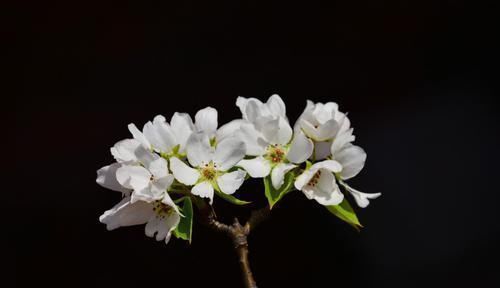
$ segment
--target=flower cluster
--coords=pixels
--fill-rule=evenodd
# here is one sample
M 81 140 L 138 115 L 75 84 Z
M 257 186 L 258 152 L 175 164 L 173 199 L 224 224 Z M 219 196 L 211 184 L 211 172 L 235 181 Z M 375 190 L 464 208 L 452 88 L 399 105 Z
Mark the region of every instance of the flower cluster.
M 241 111 L 243 117 L 218 127 L 218 111 L 210 107 L 198 111 L 193 119 L 186 113 L 174 113 L 169 123 L 161 114 L 146 123 L 140 131 L 133 123 L 128 126 L 132 137 L 118 142 L 110 149 L 116 162 L 97 171 L 97 183 L 106 188 L 122 193 L 122 200 L 99 218 L 110 230 L 125 226 L 145 224 L 145 232 L 147 236 L 168 242 L 172 234 L 181 239 L 190 240 L 193 214 L 192 202 L 213 204 L 214 194 L 234 204 L 241 205 L 248 203 L 233 196 L 248 177 L 264 179 L 265 194 L 271 207 L 285 195 L 295 189 L 301 191 L 309 199 L 313 199 L 343 220 L 354 226 L 361 226 L 340 187 L 353 198 L 359 207 L 366 207 L 371 199 L 378 197 L 381 193 L 367 194 L 350 187 L 345 181 L 357 175 L 364 166 L 366 154 L 362 148 L 351 143 L 355 140 L 348 116 L 338 110 L 338 105 L 332 102 L 325 104 L 308 101 L 306 108 L 293 127 L 289 123 L 284 102 L 278 95 L 272 95 L 265 104 L 256 98 L 237 97 L 236 105 Z

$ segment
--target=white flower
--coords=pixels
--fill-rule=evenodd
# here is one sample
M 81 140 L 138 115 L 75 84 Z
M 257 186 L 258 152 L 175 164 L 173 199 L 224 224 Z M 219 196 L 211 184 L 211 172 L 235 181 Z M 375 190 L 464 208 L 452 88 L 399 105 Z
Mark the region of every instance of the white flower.
M 364 208 L 369 205 L 369 199 L 375 199 L 381 195 L 381 193 L 374 193 L 370 194 L 361 192 L 347 185 L 343 180 L 347 180 L 354 177 L 361 171 L 364 166 L 367 156 L 364 150 L 360 147 L 347 142 L 343 146 L 335 145 L 335 140 L 331 148 L 332 159 L 338 162 L 342 165 L 342 170 L 336 174 L 340 184 L 345 187 L 348 192 L 352 195 L 359 207 Z
M 330 147 L 335 140 L 340 137 L 344 140 L 351 142 L 355 140 L 352 134 L 352 128 L 350 128 L 350 122 L 346 115 L 338 110 L 338 104 L 331 102 L 325 104 L 321 103 L 314 103 L 308 99 L 306 108 L 297 121 L 294 128 L 295 131 L 301 130 L 310 138 L 315 142 L 313 159 L 320 160 L 327 158 L 330 153 Z
M 160 200 L 165 204 L 176 207 L 167 192 L 174 179 L 173 175 L 169 174 L 168 169 L 168 162 L 162 158 L 158 158 L 149 165 L 148 169 L 142 166 L 132 166 L 126 165 L 121 167 L 116 170 L 116 179 L 122 186 L 133 190 L 131 197 L 131 202 L 135 202 L 141 200 L 147 202 L 152 202 Z
M 319 203 L 326 206 L 333 205 L 337 205 L 342 202 L 344 197 L 336 182 L 334 173 L 338 173 L 342 170 L 342 166 L 336 161 L 330 160 L 326 160 L 314 164 L 297 177 L 294 184 L 296 188 L 304 193 L 308 199 L 314 199 Z
M 126 139 L 116 143 L 110 150 L 112 154 L 117 162 L 107 166 L 103 167 L 97 171 L 97 177 L 96 182 L 100 185 L 111 190 L 122 192 L 123 194 L 128 196 L 132 191 L 132 189 L 121 185 L 118 181 L 116 175 L 117 170 L 124 165 L 141 165 L 148 168 L 154 160 L 159 158 L 159 156 L 153 153 L 142 146 L 140 142 L 134 139 Z
M 107 211 L 99 218 L 100 222 L 106 224 L 108 230 L 113 230 L 120 227 L 145 224 L 145 234 L 149 237 L 155 237 L 157 241 L 165 240 L 165 243 L 168 243 L 171 236 L 171 232 L 176 228 L 180 221 L 180 215 L 176 206 L 175 205 L 165 204 L 165 201 L 155 201 L 150 203 L 142 201 L 133 202 L 130 197 L 126 197 L 111 209 Z
M 174 152 L 173 149 L 179 144 L 177 140 L 173 130 L 162 115 L 157 115 L 152 122 L 150 121 L 145 124 L 143 127 L 142 133 L 133 123 L 128 125 L 129 130 L 135 139 L 137 140 L 146 148 L 162 154 L 170 154 Z
M 110 150 L 116 161 L 121 164 L 128 165 L 138 165 L 149 166 L 150 163 L 160 157 L 151 151 L 142 146 L 138 140 L 134 139 L 126 139 L 116 143 Z
M 258 156 L 253 159 L 244 159 L 237 164 L 246 170 L 251 177 L 265 177 L 271 173 L 272 186 L 278 190 L 283 184 L 284 180 L 284 175 L 298 164 L 307 160 L 310 156 L 313 150 L 313 143 L 300 130 L 295 134 L 292 141 L 293 132 L 286 117 L 286 106 L 278 95 L 272 95 L 265 104 L 254 98 L 247 99 L 242 97 L 238 97 L 237 106 L 241 109 L 244 121 L 239 122 L 239 129 L 235 133 L 236 137 L 244 141 L 247 148 L 247 155 L 254 156 Z
M 189 137 L 195 132 L 204 132 L 208 134 L 210 138 L 214 138 L 218 127 L 217 116 L 217 110 L 211 107 L 207 107 L 198 111 L 195 116 L 195 121 L 194 125 L 191 118 L 188 114 L 175 112 L 171 119 L 170 125 L 162 115 L 158 115 L 154 118 L 153 122 L 149 121 L 143 127 L 142 133 L 133 123 L 128 125 L 129 130 L 135 139 L 141 143 L 145 148 L 150 149 L 159 153 L 167 158 L 174 155 L 178 156 L 185 152 L 186 144 Z
M 186 185 L 190 186 L 194 185 L 191 191 L 194 195 L 210 199 L 211 204 L 213 200 L 214 188 L 226 194 L 233 194 L 242 184 L 246 175 L 245 171 L 239 170 L 231 172 L 226 172 L 243 158 L 245 154 L 245 144 L 241 141 L 234 138 L 226 138 L 216 143 L 215 148 L 210 145 L 210 136 L 206 133 L 193 133 L 188 141 L 187 148 L 187 158 L 189 162 L 194 168 L 190 167 L 185 163 L 176 157 L 170 157 L 170 166 L 174 176 L 180 182 Z
M 242 115 L 243 119 L 251 122 L 255 122 L 259 118 L 264 117 L 271 118 L 282 117 L 286 119 L 286 108 L 284 103 L 280 96 L 276 94 L 270 96 L 266 103 L 262 103 L 259 99 L 253 98 L 237 97 L 236 105 L 240 108 Z

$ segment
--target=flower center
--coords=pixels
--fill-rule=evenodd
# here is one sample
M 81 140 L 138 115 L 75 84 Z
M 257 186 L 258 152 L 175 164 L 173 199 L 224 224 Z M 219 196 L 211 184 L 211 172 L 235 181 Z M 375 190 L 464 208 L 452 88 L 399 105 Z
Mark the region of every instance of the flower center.
M 318 182 L 321 175 L 321 170 L 318 170 L 313 176 L 308 183 L 308 185 L 313 187 L 317 185 Z
M 153 202 L 153 210 L 156 214 L 157 217 L 163 219 L 167 217 L 173 213 L 174 211 L 175 210 L 171 207 L 167 205 L 166 205 L 160 201 L 157 201 Z
M 202 165 L 201 172 L 202 175 L 204 179 L 209 180 L 213 180 L 216 178 L 217 174 L 216 164 L 212 163 L 214 162 L 212 160 L 210 163 Z
M 282 145 L 275 144 L 267 147 L 267 157 L 271 162 L 276 163 L 280 163 L 284 160 L 285 156 L 285 150 L 282 146 Z

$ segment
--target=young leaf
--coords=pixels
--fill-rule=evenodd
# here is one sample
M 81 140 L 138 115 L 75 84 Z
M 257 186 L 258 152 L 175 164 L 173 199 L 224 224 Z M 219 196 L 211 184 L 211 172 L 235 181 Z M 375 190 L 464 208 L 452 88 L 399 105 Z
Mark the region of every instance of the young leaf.
M 174 231 L 174 236 L 181 239 L 189 241 L 190 244 L 191 242 L 192 229 L 193 217 L 193 211 L 192 202 L 190 198 L 188 197 L 183 197 L 184 201 L 182 209 L 182 213 L 184 216 L 183 218 L 182 216 L 178 225 Z
M 236 205 L 246 205 L 251 203 L 251 202 L 238 199 L 235 197 L 231 195 L 226 194 L 222 192 L 217 189 L 215 189 L 215 193 L 220 197 L 229 202 Z
M 283 185 L 279 189 L 275 189 L 272 184 L 271 177 L 272 176 L 268 176 L 264 178 L 265 194 L 268 200 L 271 209 L 284 195 L 285 195 L 294 189 L 294 184 L 293 186 L 295 176 L 294 172 L 290 170 L 285 176 Z
M 363 227 L 360 223 L 353 209 L 346 198 L 344 198 L 344 200 L 338 205 L 326 206 L 327 209 L 333 214 L 350 225 L 354 227 L 358 231 Z

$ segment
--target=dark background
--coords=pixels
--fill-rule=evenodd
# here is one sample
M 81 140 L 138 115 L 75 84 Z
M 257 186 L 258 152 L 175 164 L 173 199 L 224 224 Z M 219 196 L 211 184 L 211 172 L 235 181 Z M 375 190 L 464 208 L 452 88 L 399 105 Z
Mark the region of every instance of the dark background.
M 176 110 L 192 113 L 208 105 L 219 109 L 219 124 L 240 116 L 234 103 L 237 96 L 265 98 L 276 92 L 286 101 L 289 119 L 293 122 L 309 100 L 325 102 L 334 101 L 350 114 L 358 144 L 369 153 L 365 169 L 350 183 L 363 191 L 384 193 L 366 209 L 357 209 L 364 228 L 360 234 L 299 193 L 291 193 L 276 207 L 271 218 L 250 236 L 251 264 L 260 287 L 452 287 L 463 284 L 490 287 L 498 285 L 499 240 L 498 137 L 498 108 L 495 96 L 497 38 L 495 6 L 454 1 L 303 1 L 140 1 L 136 2 L 42 1 L 18 8 L 11 18 L 21 32 L 22 97 L 16 98 L 16 177 L 7 193 L 16 197 L 16 205 L 8 205 L 11 225 L 18 231 L 7 238 L 17 248 L 7 254 L 13 257 L 17 286 L 31 287 L 241 287 L 239 267 L 228 239 L 196 224 L 192 245 L 174 239 L 168 246 L 145 237 L 142 225 L 108 232 L 97 217 L 120 200 L 118 194 L 95 185 L 95 170 L 113 161 L 108 149 L 118 140 L 129 137 L 126 125 L 132 121 L 140 126 L 160 113 L 169 118 Z M 263 193 L 256 182 L 241 191 L 240 198 L 255 200 L 254 208 L 262 205 Z M 245 218 L 246 209 L 235 209 L 216 199 L 215 207 L 226 222 L 232 214 Z

